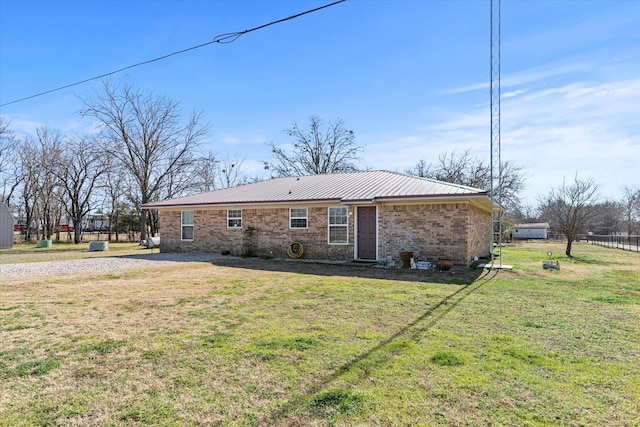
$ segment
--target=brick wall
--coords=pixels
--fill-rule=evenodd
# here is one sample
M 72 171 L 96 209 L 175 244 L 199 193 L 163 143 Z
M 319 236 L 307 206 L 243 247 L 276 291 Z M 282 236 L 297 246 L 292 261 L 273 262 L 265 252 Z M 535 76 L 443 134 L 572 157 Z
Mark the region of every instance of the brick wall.
M 482 210 L 474 206 L 470 206 L 469 219 L 469 235 L 467 259 L 471 261 L 474 256 L 480 257 L 485 256 L 490 254 L 490 242 L 492 238 L 490 231 L 491 227 L 490 222 L 490 213 Z
M 162 210 L 160 215 L 161 251 L 168 252 L 183 252 L 187 251 L 210 252 L 230 251 L 231 255 L 243 255 L 249 252 L 253 255 L 275 257 L 287 257 L 287 249 L 292 242 L 297 241 L 303 244 L 306 259 L 324 259 L 349 260 L 353 259 L 353 217 L 349 215 L 349 243 L 345 245 L 328 244 L 328 227 L 327 206 L 308 207 L 308 227 L 304 229 L 289 229 L 289 207 L 275 208 L 242 208 L 242 229 L 227 229 L 227 209 L 207 209 L 194 211 L 194 241 L 181 241 L 180 230 L 180 210 Z
M 444 204 L 422 205 L 381 205 L 378 210 L 379 222 L 379 256 L 383 258 L 388 257 L 399 260 L 399 253 L 403 251 L 410 251 L 414 253 L 414 258 L 424 260 L 434 260 L 440 257 L 448 257 L 460 263 L 466 256 L 467 211 L 466 205 L 456 204 Z
M 458 264 L 468 264 L 474 255 L 482 255 L 478 252 L 480 247 L 487 247 L 488 229 L 489 220 L 487 214 L 467 203 L 449 203 L 443 204 L 383 205 L 378 207 L 379 225 L 379 257 L 386 258 L 399 259 L 399 252 L 404 251 L 412 251 L 415 259 L 434 261 L 440 258 L 449 258 Z
M 287 249 L 290 243 L 298 241 L 304 245 L 305 258 L 318 259 L 350 260 L 354 258 L 354 215 L 349 214 L 349 243 L 345 245 L 328 245 L 327 206 L 308 207 L 308 229 L 289 229 L 289 207 L 251 208 L 242 208 L 242 229 L 227 229 L 227 209 L 203 209 L 194 211 L 194 241 L 180 241 L 180 210 L 162 210 L 160 216 L 161 252 L 214 252 L 229 251 L 234 255 L 243 255 L 248 251 L 257 256 L 287 257 Z M 488 253 L 489 225 L 489 214 L 465 202 L 461 203 L 425 204 L 378 204 L 378 256 L 382 259 L 389 257 L 398 260 L 400 251 L 413 251 L 416 259 L 434 261 L 441 257 L 451 258 L 457 264 L 468 264 L 474 256 L 480 256 Z

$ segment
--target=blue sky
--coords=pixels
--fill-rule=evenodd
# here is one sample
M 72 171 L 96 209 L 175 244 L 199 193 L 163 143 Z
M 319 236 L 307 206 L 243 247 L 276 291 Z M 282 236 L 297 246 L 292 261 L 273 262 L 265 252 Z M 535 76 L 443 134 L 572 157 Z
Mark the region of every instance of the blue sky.
M 201 111 L 212 129 L 203 149 L 241 160 L 248 175 L 262 174 L 262 161 L 271 158 L 266 143 L 289 144 L 283 130 L 296 122 L 303 125 L 311 114 L 328 121 L 340 118 L 355 132 L 357 143 L 366 147 L 359 167 L 402 171 L 422 159 L 434 163 L 443 152 L 470 150 L 480 158 L 489 158 L 489 1 L 366 1 L 350 0 L 330 8 L 242 36 L 232 44 L 215 44 L 112 76 L 115 82 L 128 81 L 181 103 L 185 116 L 192 110 Z M 601 184 L 602 197 L 620 198 L 622 185 L 640 186 L 640 1 L 533 1 L 502 0 L 502 157 L 523 168 L 528 177 L 524 202 L 531 205 L 551 187 L 575 176 L 594 179 Z M 0 103 L 5 103 L 206 42 L 220 34 L 244 30 L 325 4 L 331 1 L 58 1 L 0 0 Z M 93 124 L 78 117 L 79 98 L 99 89 L 100 81 L 95 81 L 0 108 L 0 112 L 20 133 L 32 133 L 38 124 L 71 134 L 94 132 Z

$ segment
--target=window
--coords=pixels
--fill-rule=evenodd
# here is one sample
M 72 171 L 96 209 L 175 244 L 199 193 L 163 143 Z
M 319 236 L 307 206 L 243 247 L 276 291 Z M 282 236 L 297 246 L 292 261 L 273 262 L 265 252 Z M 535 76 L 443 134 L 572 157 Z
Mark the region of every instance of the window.
M 194 232 L 194 211 L 181 211 L 181 240 L 193 240 Z
M 329 244 L 348 244 L 348 212 L 347 207 L 328 207 L 328 240 Z
M 308 216 L 307 208 L 290 208 L 290 229 L 303 229 L 307 228 Z
M 230 209 L 228 210 L 227 211 L 227 228 L 241 228 L 242 226 L 242 210 L 240 209 Z

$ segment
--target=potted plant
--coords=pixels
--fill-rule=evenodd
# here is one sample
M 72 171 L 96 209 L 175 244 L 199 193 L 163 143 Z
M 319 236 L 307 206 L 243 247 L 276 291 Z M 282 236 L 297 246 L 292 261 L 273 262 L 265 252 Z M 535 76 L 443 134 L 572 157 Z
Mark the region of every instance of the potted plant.
M 452 260 L 448 258 L 438 258 L 436 265 L 438 271 L 448 271 L 452 268 L 453 264 Z

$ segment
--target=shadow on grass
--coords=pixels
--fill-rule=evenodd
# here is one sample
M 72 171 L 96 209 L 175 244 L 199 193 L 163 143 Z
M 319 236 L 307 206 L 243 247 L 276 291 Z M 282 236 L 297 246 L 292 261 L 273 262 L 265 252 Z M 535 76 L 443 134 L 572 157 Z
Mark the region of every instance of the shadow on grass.
M 588 265 L 592 265 L 603 266 L 615 264 L 625 264 L 622 262 L 618 262 L 591 258 L 593 257 L 577 254 L 573 254 L 569 256 L 564 255 L 564 262 L 569 263 Z
M 454 267 L 451 271 L 443 272 L 432 270 L 425 270 L 394 268 L 381 268 L 373 265 L 354 262 L 338 262 L 334 263 L 328 262 L 296 260 L 270 259 L 236 257 L 205 253 L 170 253 L 148 252 L 139 254 L 115 255 L 120 258 L 180 262 L 206 262 L 217 266 L 262 271 L 324 276 L 331 277 L 338 276 L 397 281 L 467 285 L 474 283 L 483 273 L 482 269 L 467 267 Z
M 415 282 L 442 283 L 464 285 L 472 284 L 483 274 L 483 270 L 479 269 L 462 267 L 454 267 L 450 272 L 441 272 L 430 270 L 418 270 L 395 268 L 381 268 L 369 264 L 349 263 L 338 263 L 334 264 L 322 262 L 313 262 L 297 260 L 265 260 L 257 258 L 243 258 L 228 257 L 216 259 L 210 262 L 215 265 L 254 270 L 324 276 L 339 276 L 386 280 Z
M 321 392 L 342 376 L 357 372 L 356 381 L 364 377 L 372 367 L 380 366 L 396 355 L 398 347 L 393 345 L 396 340 L 415 341 L 422 334 L 430 329 L 455 308 L 470 295 L 495 278 L 500 270 L 486 270 L 474 281 L 458 289 L 427 309 L 421 315 L 393 334 L 378 342 L 375 346 L 364 352 L 357 355 L 336 369 L 330 374 L 311 384 L 298 395 L 281 404 L 270 413 L 265 415 L 260 421 L 267 425 L 276 425 L 290 416 L 296 416 L 307 409 L 307 402 L 315 395 Z M 359 365 L 366 361 L 368 369 L 362 369 L 358 373 Z
M 334 264 L 319 262 L 250 258 L 226 257 L 209 254 L 173 254 L 149 253 L 121 256 L 125 258 L 160 260 L 164 259 L 179 262 L 207 262 L 217 266 L 258 271 L 286 273 L 333 277 L 337 276 L 396 281 L 453 284 L 457 285 L 451 293 L 437 302 L 426 307 L 424 311 L 398 329 L 360 353 L 352 356 L 324 376 L 311 381 L 298 392 L 293 394 L 285 401 L 275 405 L 270 412 L 261 415 L 258 421 L 258 425 L 279 425 L 300 415 L 313 413 L 313 402 L 327 398 L 327 393 L 337 393 L 331 390 L 331 384 L 347 375 L 355 383 L 366 377 L 371 370 L 383 365 L 403 349 L 405 343 L 419 340 L 421 335 L 432 328 L 468 297 L 497 276 L 500 270 L 487 270 L 468 268 L 454 268 L 452 272 L 438 272 L 429 270 L 389 269 L 354 263 L 344 263 Z M 348 397 L 359 396 L 338 390 Z

